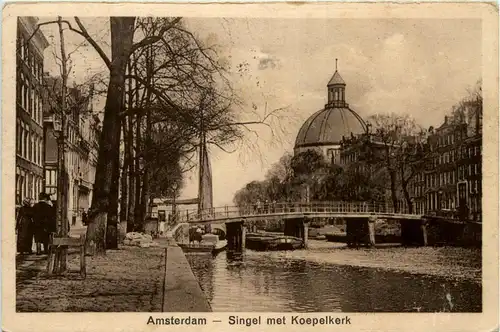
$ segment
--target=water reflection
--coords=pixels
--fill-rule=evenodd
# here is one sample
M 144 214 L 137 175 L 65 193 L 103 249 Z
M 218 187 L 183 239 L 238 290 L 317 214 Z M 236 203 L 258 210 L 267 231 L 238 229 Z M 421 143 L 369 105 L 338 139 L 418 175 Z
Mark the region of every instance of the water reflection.
M 413 312 L 417 311 L 426 312 L 444 311 L 481 312 L 481 284 L 467 280 L 452 280 L 442 277 L 381 269 L 324 263 L 312 261 L 299 253 L 290 252 L 273 255 L 269 253 L 246 250 L 244 253 L 226 252 L 213 257 L 209 255 L 189 255 L 188 260 L 203 289 L 207 295 L 214 311 L 252 311 L 315 312 L 319 311 L 368 312 Z M 329 255 L 329 252 L 320 252 L 315 255 Z M 451 297 L 452 307 L 446 297 Z

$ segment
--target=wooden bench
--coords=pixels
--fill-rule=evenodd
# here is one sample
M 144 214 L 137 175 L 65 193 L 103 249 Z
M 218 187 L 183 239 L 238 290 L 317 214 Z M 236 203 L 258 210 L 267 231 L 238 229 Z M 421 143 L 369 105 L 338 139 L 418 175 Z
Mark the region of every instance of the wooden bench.
M 85 249 L 85 236 L 83 233 L 79 238 L 65 237 L 57 237 L 53 234 L 50 238 L 49 247 L 49 254 L 47 266 L 47 270 L 48 274 L 52 274 L 54 267 L 56 259 L 56 253 L 58 249 L 70 247 L 80 247 L 80 274 L 82 278 L 86 278 L 86 272 Z

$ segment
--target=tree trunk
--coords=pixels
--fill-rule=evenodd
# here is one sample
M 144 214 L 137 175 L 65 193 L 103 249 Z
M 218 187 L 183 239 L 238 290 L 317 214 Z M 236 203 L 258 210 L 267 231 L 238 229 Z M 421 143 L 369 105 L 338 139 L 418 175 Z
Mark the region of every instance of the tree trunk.
M 142 231 L 141 219 L 142 221 L 141 212 L 141 191 L 142 193 L 141 164 L 140 159 L 138 155 L 142 154 L 141 141 L 141 126 L 142 118 L 138 113 L 136 121 L 136 152 L 135 165 L 135 197 L 134 220 L 134 231 Z
M 128 186 L 127 227 L 127 232 L 132 232 L 135 228 L 134 214 L 135 206 L 135 168 L 134 139 L 134 126 L 133 128 L 134 115 L 130 114 L 128 117 L 128 134 L 126 138 L 125 147 L 125 152 L 127 157 L 129 188 Z M 134 107 L 134 94 L 132 82 L 130 78 L 128 81 L 128 94 L 127 105 L 130 110 Z M 130 74 L 132 70 L 130 59 L 128 65 L 128 71 Z M 134 57 L 132 54 L 132 60 Z
M 121 170 L 121 178 L 120 191 L 121 195 L 120 200 L 120 216 L 119 220 L 121 225 L 124 226 L 127 224 L 128 214 L 127 216 L 128 210 L 128 170 L 130 158 L 128 144 L 128 134 L 126 129 L 127 127 L 127 118 L 122 119 L 122 129 L 124 140 L 124 153 L 123 164 Z
M 408 213 L 411 214 L 413 213 L 413 207 L 410 195 L 409 194 L 407 186 L 408 184 L 403 183 L 402 186 L 403 193 L 408 207 Z
M 128 176 L 129 180 L 128 206 L 127 217 L 128 215 L 127 224 L 127 232 L 134 231 L 135 227 L 134 215 L 135 207 L 135 194 L 136 190 L 135 171 L 135 158 L 133 148 L 134 143 L 133 136 L 133 118 L 129 118 L 129 124 L 128 122 L 129 130 L 128 130 L 129 134 L 127 138 L 128 143 L 126 146 L 128 150 L 129 160 Z
M 87 253 L 105 254 L 106 244 L 106 229 L 108 213 L 110 206 L 110 198 L 116 161 L 115 151 L 119 151 L 119 132 L 119 115 L 122 109 L 126 67 L 133 44 L 135 17 L 110 17 L 111 33 L 111 55 L 110 76 L 105 106 L 103 124 L 99 142 L 99 151 L 96 169 L 94 196 L 89 217 L 89 225 L 87 229 L 87 238 L 86 245 Z
M 405 165 L 401 164 L 400 168 L 400 172 L 401 184 L 402 189 L 406 204 L 408 207 L 408 211 L 406 212 L 410 214 L 413 213 L 413 207 L 410 195 L 408 190 L 408 186 L 410 181 L 412 177 L 412 173 L 411 175 L 405 178 L 405 168 L 404 170 Z
M 110 200 L 106 233 L 106 249 L 118 249 L 118 222 L 119 190 L 120 170 L 119 149 L 116 149 L 114 153 L 115 153 L 113 176 L 110 195 Z M 119 141 L 120 141 L 121 126 L 117 126 Z
M 147 167 L 145 167 L 142 178 L 142 182 L 141 199 L 140 209 L 141 219 L 141 223 L 142 225 L 146 225 L 147 215 L 147 210 L 149 199 L 149 181 Z
M 398 206 L 397 187 L 397 182 L 396 184 L 397 179 L 396 172 L 393 170 L 389 170 L 390 177 L 390 181 L 391 195 L 393 206 L 394 212 L 397 213 L 398 211 Z
M 146 114 L 146 127 L 144 141 L 143 160 L 144 160 L 143 167 L 140 212 L 140 222 L 145 225 L 148 211 L 150 192 L 150 169 L 149 164 L 151 160 L 150 152 L 151 148 L 151 135 L 152 129 L 151 108 L 149 107 L 151 103 L 151 96 L 152 94 L 150 89 L 146 90 L 145 102 Z M 146 79 L 149 85 L 151 84 L 153 76 L 154 55 L 152 51 L 154 49 L 150 45 L 147 50 L 146 69 Z

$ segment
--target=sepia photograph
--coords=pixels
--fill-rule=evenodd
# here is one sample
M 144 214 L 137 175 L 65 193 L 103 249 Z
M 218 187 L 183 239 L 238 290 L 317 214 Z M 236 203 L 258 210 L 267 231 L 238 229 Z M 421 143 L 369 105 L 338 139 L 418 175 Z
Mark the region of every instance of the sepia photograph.
M 485 257 L 490 254 L 489 267 L 498 270 L 498 146 L 498 48 L 485 54 L 485 44 L 484 8 L 478 5 L 471 17 L 408 15 L 367 15 L 363 17 L 344 15 L 244 15 L 196 15 L 190 12 L 160 10 L 131 17 L 133 4 L 127 12 L 106 10 L 78 15 L 78 11 L 32 10 L 33 16 L 11 15 L 10 46 L 9 72 L 10 100 L 3 102 L 3 126 L 13 126 L 3 138 L 3 155 L 12 159 L 2 172 L 12 186 L 1 190 L 9 197 L 9 218 L 3 217 L 3 230 L 12 235 L 1 247 L 9 246 L 9 274 L 15 313 L 135 312 L 140 313 L 235 313 L 220 318 L 224 327 L 266 325 L 259 313 L 480 313 L 486 312 Z M 148 315 L 142 325 L 178 325 L 164 315 Z M 308 325 L 306 316 L 282 317 L 268 324 Z M 339 315 L 325 319 L 324 324 L 350 325 L 351 317 Z M 207 325 L 207 319 L 190 316 L 181 322 L 191 325 Z M 487 280 L 498 287 L 498 271 L 492 271 Z

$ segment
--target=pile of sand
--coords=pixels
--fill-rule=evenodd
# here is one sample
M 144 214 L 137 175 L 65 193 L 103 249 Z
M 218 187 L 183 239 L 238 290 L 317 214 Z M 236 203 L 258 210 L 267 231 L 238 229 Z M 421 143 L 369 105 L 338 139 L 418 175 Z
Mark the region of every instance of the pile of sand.
M 132 246 L 136 246 L 144 248 L 148 247 L 157 246 L 158 246 L 158 243 L 154 242 L 151 236 L 152 235 L 135 232 L 130 232 L 125 235 L 125 239 L 123 241 L 123 245 Z

